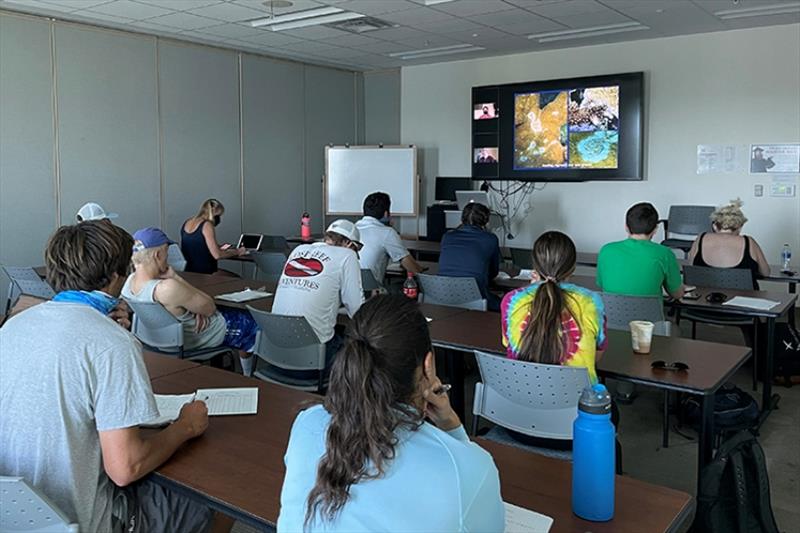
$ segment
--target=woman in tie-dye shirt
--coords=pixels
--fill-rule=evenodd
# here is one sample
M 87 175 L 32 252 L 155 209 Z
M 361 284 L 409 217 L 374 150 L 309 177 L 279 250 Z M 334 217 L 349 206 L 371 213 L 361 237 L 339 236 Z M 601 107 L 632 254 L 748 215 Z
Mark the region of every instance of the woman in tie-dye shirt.
M 602 299 L 596 292 L 565 282 L 576 268 L 576 247 L 567 235 L 556 231 L 545 232 L 538 238 L 533 247 L 533 269 L 539 280 L 530 285 L 507 294 L 501 303 L 502 325 L 502 338 L 508 357 L 527 361 L 587 368 L 592 383 L 597 382 L 595 363 L 600 357 L 606 346 L 606 321 Z

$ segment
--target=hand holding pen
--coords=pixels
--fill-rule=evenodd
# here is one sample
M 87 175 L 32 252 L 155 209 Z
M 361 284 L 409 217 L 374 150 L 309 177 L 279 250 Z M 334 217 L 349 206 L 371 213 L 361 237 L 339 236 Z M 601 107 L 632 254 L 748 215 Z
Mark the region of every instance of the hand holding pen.
M 434 377 L 429 382 L 430 386 L 423 391 L 423 397 L 425 401 L 425 413 L 432 423 L 444 431 L 450 431 L 460 426 L 461 422 L 457 415 L 451 407 L 447 393 L 451 389 L 451 385 L 447 384 L 442 384 L 438 377 Z

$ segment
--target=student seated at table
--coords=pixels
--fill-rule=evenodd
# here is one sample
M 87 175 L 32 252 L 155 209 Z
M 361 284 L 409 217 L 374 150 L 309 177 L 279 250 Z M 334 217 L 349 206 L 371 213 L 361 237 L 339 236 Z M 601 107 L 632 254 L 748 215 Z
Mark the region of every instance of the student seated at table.
M 357 250 L 361 248 L 360 233 L 355 223 L 341 219 L 333 222 L 326 230 L 323 242 L 299 245 L 291 252 L 277 286 L 272 312 L 281 315 L 305 317 L 321 342 L 326 344 L 326 360 L 329 367 L 342 344 L 342 336 L 335 329 L 340 306 L 351 318 L 360 307 L 364 300 Z M 295 372 L 284 371 L 288 375 L 299 375 Z
M 364 217 L 356 223 L 363 245 L 359 253 L 360 268 L 370 269 L 378 283 L 383 283 L 386 269 L 389 261 L 400 262 L 402 267 L 408 272 L 417 273 L 422 272 L 422 268 L 410 254 L 403 244 L 398 233 L 390 224 L 390 214 L 391 200 L 388 194 L 381 192 L 375 192 L 366 197 L 363 204 Z
M 181 242 L 180 247 L 186 261 L 185 271 L 208 274 L 212 274 L 218 272 L 218 260 L 241 256 L 246 254 L 246 248 L 231 249 L 217 244 L 215 227 L 219 225 L 225 208 L 222 203 L 215 199 L 208 199 L 203 203 L 195 216 L 186 220 L 181 228 Z
M 398 295 L 374 297 L 364 304 L 348 327 L 344 347 L 334 363 L 328 392 L 321 404 L 302 411 L 294 422 L 285 457 L 286 468 L 277 527 L 279 531 L 315 531 L 338 532 L 369 531 L 504 531 L 504 515 L 498 473 L 490 455 L 469 439 L 436 375 L 435 361 L 426 319 L 413 302 Z
M 626 214 L 625 228 L 628 234 L 628 239 L 605 244 L 599 252 L 596 279 L 598 285 L 603 292 L 636 296 L 662 296 L 662 287 L 672 298 L 680 299 L 684 293 L 680 269 L 674 254 L 670 248 L 651 241 L 657 229 L 659 218 L 658 212 L 651 203 L 638 203 L 629 208 Z
M 182 407 L 178 420 L 161 431 L 144 434 L 137 427 L 159 416 L 142 356 L 141 345 L 130 332 L 117 326 L 107 315 L 116 302 L 131 259 L 130 237 L 120 239 L 122 230 L 102 221 L 90 221 L 58 229 L 48 242 L 45 259 L 48 281 L 57 293 L 52 301 L 41 303 L 9 319 L 0 330 L 0 472 L 4 475 L 21 476 L 41 491 L 73 522 L 86 532 L 125 532 L 131 516 L 139 515 L 137 521 L 141 531 L 203 531 L 210 521 L 211 511 L 149 481 L 138 481 L 168 459 L 183 443 L 205 432 L 208 422 L 205 404 L 197 400 Z
M 761 248 L 753 237 L 741 235 L 742 226 L 748 221 L 741 209 L 742 201 L 737 199 L 715 210 L 711 216 L 713 234 L 702 233 L 694 242 L 687 257 L 694 265 L 721 268 L 729 268 L 746 269 L 751 271 L 754 287 L 758 288 L 757 276 L 768 276 L 770 272 L 770 267 Z
M 254 346 L 258 327 L 251 315 L 246 311 L 216 307 L 213 298 L 191 285 L 178 275 L 167 262 L 168 248 L 172 241 L 158 228 L 148 227 L 135 232 L 132 259 L 135 270 L 127 279 L 122 289 L 122 297 L 131 302 L 160 303 L 182 323 L 185 349 L 189 350 L 225 346 L 239 350 L 240 360 L 244 375 L 250 376 L 253 368 L 252 351 Z
M 470 277 L 475 278 L 482 296 L 486 300 L 490 311 L 499 311 L 500 298 L 489 291 L 489 282 L 495 278 L 499 272 L 500 256 L 499 242 L 497 236 L 486 230 L 490 220 L 490 211 L 487 206 L 477 203 L 468 203 L 462 211 L 461 224 L 457 229 L 449 231 L 442 237 L 438 274 L 442 276 L 459 277 Z

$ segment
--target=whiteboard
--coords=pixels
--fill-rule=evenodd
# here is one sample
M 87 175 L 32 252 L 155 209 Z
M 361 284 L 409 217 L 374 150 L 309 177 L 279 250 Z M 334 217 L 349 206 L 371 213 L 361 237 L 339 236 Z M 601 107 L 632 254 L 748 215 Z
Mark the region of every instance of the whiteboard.
M 350 146 L 327 146 L 325 150 L 326 169 L 325 180 L 325 215 L 361 215 L 363 211 L 363 202 L 365 197 L 374 192 L 385 192 L 391 196 L 391 215 L 417 216 L 418 194 L 416 164 L 416 148 L 405 146 Z

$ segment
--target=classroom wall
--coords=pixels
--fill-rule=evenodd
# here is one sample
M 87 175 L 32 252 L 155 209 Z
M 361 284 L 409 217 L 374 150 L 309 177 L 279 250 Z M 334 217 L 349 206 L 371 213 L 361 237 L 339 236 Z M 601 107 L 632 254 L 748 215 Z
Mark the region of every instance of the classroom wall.
M 95 201 L 120 215 L 117 223 L 130 231 L 149 225 L 160 225 L 176 240 L 182 221 L 195 213 L 203 200 L 212 196 L 222 201 L 227 209 L 219 230 L 221 240 L 235 240 L 242 230 L 275 234 L 297 233 L 303 210 L 311 212 L 315 232 L 322 230 L 321 185 L 324 145 L 356 142 L 361 74 L 138 34 L 5 12 L 0 13 L 0 263 L 11 265 L 41 265 L 45 241 L 58 225 L 72 222 L 76 211 L 85 201 Z
M 696 175 L 696 148 L 698 144 L 738 144 L 800 141 L 800 28 L 797 24 L 504 56 L 403 68 L 401 78 L 401 142 L 420 145 L 425 179 L 423 206 L 433 200 L 435 175 L 470 176 L 471 116 L 471 86 L 637 71 L 645 71 L 646 113 L 645 181 L 637 182 L 550 184 L 530 197 L 532 212 L 512 228 L 516 236 L 508 245 L 530 246 L 537 235 L 550 228 L 569 232 L 580 250 L 595 251 L 606 242 L 624 237 L 624 213 L 631 204 L 644 200 L 653 202 L 664 217 L 670 204 L 719 204 L 741 196 L 749 221 L 744 231 L 757 237 L 771 263 L 778 263 L 780 246 L 787 241 L 795 251 L 795 265 L 800 254 L 800 198 L 769 198 L 767 178 L 750 176 L 745 169 L 734 174 Z M 753 184 L 764 183 L 767 193 L 762 199 L 753 197 Z
M 401 77 L 399 68 L 392 70 L 368 72 L 363 74 L 364 84 L 365 144 L 399 144 L 401 135 L 400 121 Z

